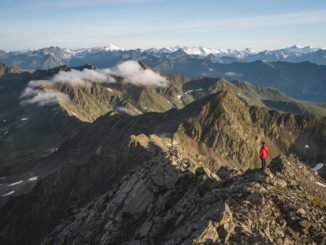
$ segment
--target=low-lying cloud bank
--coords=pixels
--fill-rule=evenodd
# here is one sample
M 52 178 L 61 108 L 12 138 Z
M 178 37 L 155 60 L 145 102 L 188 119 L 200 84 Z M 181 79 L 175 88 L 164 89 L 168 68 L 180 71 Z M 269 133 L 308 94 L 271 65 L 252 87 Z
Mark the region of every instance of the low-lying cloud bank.
M 27 86 L 22 93 L 20 97 L 21 99 L 21 103 L 24 104 L 37 104 L 41 106 L 48 104 L 51 104 L 56 103 L 60 100 L 69 100 L 69 97 L 65 94 L 60 92 L 54 91 L 48 91 L 44 90 L 45 85 L 46 86 L 52 86 L 52 82 L 45 80 L 34 80 L 29 82 Z
M 61 71 L 48 81 L 46 80 L 34 80 L 29 82 L 21 95 L 21 104 L 37 104 L 41 106 L 56 103 L 63 100 L 69 101 L 69 96 L 61 92 L 46 89 L 46 87 L 51 87 L 57 83 L 66 83 L 72 86 L 91 86 L 92 83 L 116 83 L 117 81 L 116 77 L 122 78 L 121 82 L 125 84 L 132 84 L 136 86 L 142 86 L 165 87 L 169 86 L 169 81 L 164 77 L 157 73 L 149 69 L 143 69 L 137 61 L 126 61 L 111 69 L 95 69 L 97 70 L 84 69 L 81 71 L 73 69 L 69 71 Z

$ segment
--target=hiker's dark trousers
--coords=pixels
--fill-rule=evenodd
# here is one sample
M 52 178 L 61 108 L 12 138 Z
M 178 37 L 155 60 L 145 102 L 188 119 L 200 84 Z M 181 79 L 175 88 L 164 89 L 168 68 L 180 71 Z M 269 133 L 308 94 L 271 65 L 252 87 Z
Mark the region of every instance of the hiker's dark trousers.
M 265 158 L 261 158 L 262 170 L 265 170 L 266 168 L 266 159 Z

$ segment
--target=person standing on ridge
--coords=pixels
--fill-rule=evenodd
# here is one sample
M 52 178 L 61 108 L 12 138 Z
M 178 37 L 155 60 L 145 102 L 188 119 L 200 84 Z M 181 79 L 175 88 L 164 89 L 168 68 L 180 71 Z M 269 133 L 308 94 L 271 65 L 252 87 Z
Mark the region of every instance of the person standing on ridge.
M 262 145 L 259 152 L 259 156 L 261 160 L 262 166 L 262 170 L 265 171 L 266 167 L 266 159 L 267 159 L 269 154 L 269 150 L 267 146 L 266 147 L 265 142 L 262 142 Z

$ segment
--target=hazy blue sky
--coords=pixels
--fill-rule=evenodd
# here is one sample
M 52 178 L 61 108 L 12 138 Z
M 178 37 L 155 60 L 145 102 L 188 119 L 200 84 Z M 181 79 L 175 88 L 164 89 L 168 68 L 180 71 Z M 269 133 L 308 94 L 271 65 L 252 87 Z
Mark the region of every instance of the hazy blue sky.
M 0 0 L 0 49 L 9 50 L 17 50 L 50 46 L 57 46 L 73 48 L 84 47 L 89 47 L 111 43 L 124 48 L 144 48 L 180 45 L 185 46 L 203 46 L 215 48 L 228 48 L 241 49 L 249 47 L 258 50 L 280 48 L 294 44 L 309 45 L 326 48 L 326 0 L 92 0 Z

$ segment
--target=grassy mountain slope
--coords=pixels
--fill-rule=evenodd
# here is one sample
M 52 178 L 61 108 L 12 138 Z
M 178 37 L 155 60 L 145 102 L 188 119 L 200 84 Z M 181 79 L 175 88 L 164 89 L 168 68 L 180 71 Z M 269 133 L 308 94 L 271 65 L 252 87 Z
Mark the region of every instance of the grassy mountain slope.
M 176 75 L 167 75 L 166 77 L 170 82 L 170 86 L 166 88 L 142 87 L 120 83 L 107 85 L 94 83 L 89 87 L 82 87 L 69 85 L 55 84 L 44 90 L 49 90 L 58 91 L 69 95 L 71 100 L 67 102 L 61 102 L 60 104 L 68 113 L 68 114 L 76 117 L 81 120 L 90 122 L 110 111 L 124 111 L 130 114 L 135 115 L 152 111 L 161 112 L 166 111 L 172 108 L 179 108 L 184 106 L 184 103 L 178 99 L 178 94 L 182 94 L 182 86 L 184 83 L 184 78 Z
M 202 78 L 202 79 L 190 81 L 183 86 L 185 93 L 192 96 L 191 100 L 205 96 L 208 94 L 214 93 L 221 90 L 230 92 L 236 94 L 249 105 L 254 105 L 291 113 L 300 114 L 310 114 L 320 116 L 326 116 L 326 105 L 300 100 L 287 96 L 278 89 L 265 87 L 258 87 L 246 81 L 238 81 L 230 82 L 224 79 L 206 78 Z

